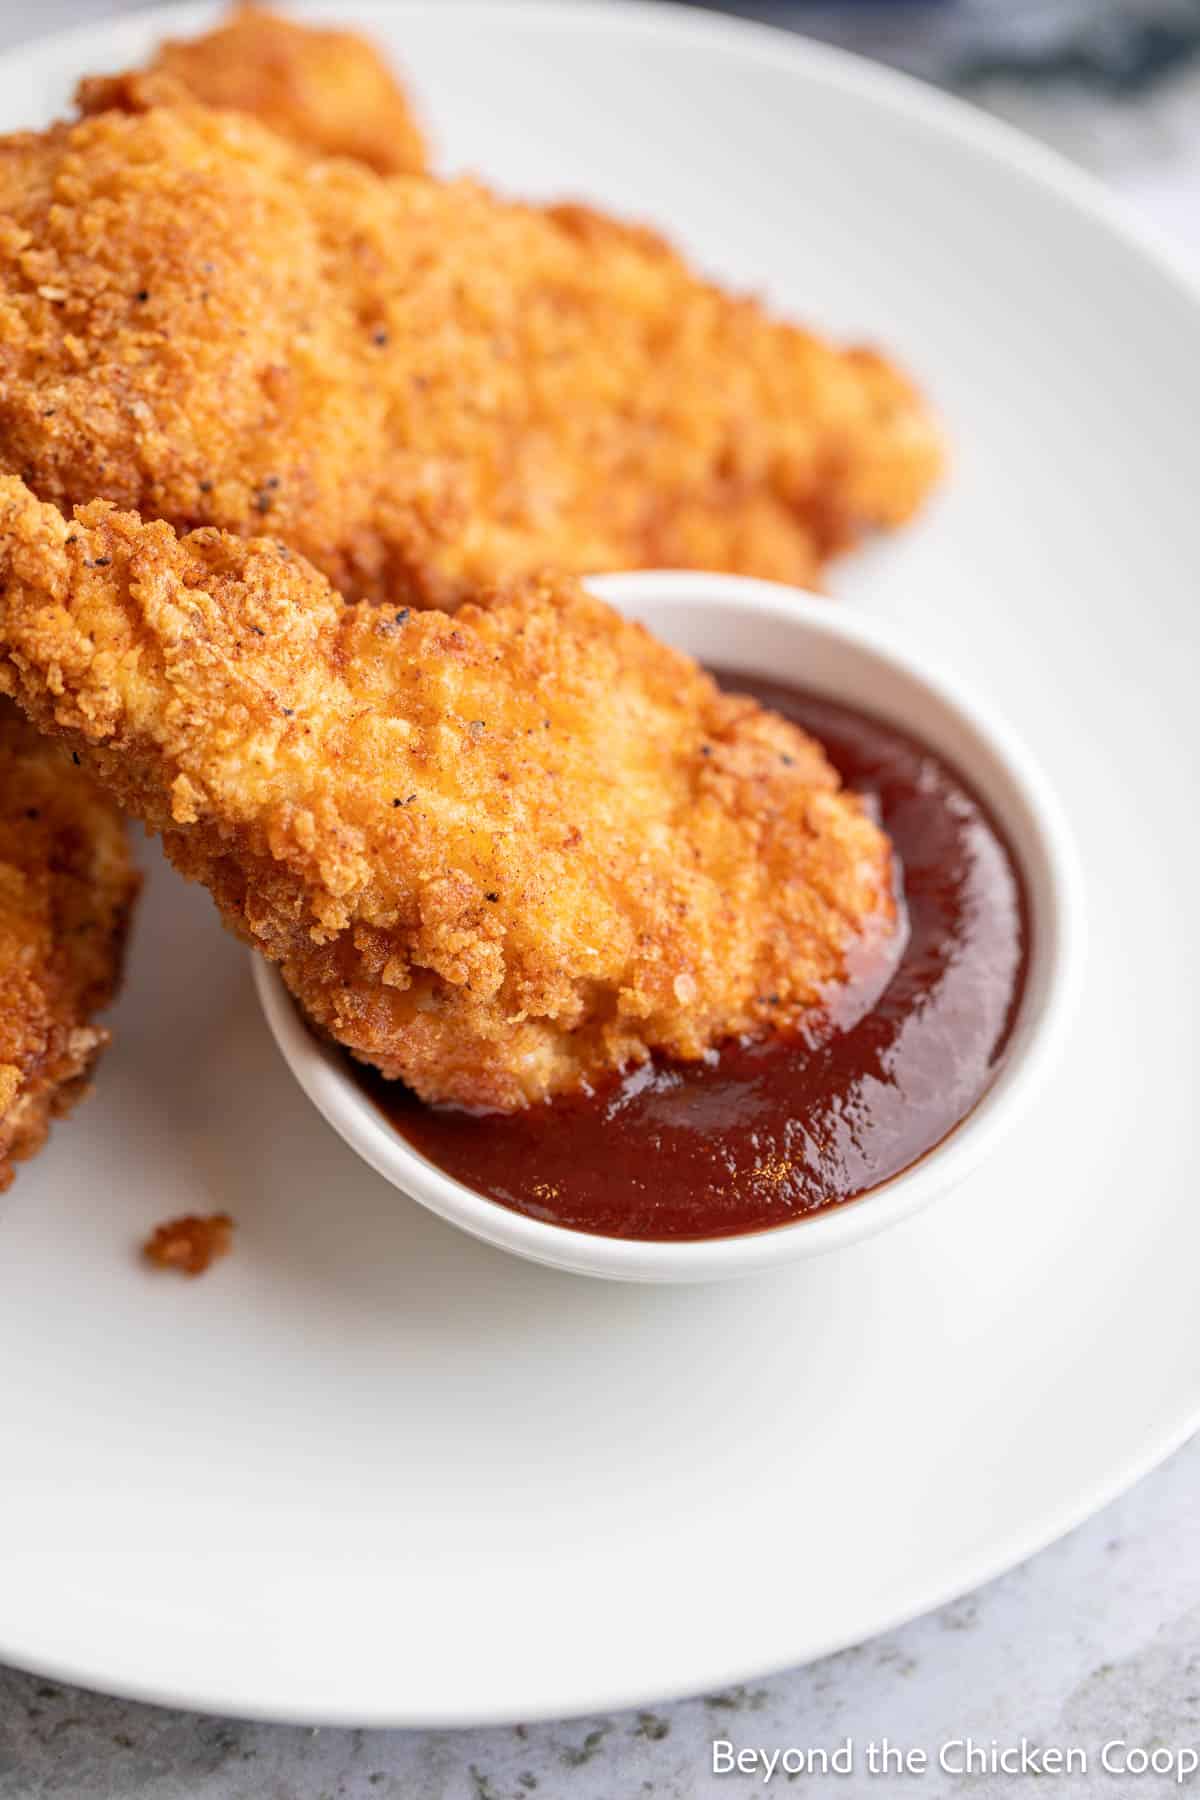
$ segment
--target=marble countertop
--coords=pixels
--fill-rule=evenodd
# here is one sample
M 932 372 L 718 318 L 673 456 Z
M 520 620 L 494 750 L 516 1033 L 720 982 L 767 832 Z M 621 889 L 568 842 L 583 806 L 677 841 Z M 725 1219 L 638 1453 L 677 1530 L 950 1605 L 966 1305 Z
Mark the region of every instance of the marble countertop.
M 1200 1743 L 1200 1446 L 1197 1439 L 1116 1503 L 1048 1551 L 969 1597 L 847 1653 L 746 1686 L 636 1713 L 473 1732 L 366 1732 L 249 1725 L 112 1700 L 0 1669 L 0 1800 L 445 1800 L 684 1800 L 711 1793 L 738 1800 L 763 1791 L 762 1773 L 713 1775 L 713 1740 L 769 1749 L 855 1746 L 857 1771 L 837 1778 L 775 1776 L 772 1789 L 866 1800 L 912 1790 L 932 1800 L 967 1788 L 982 1800 L 1046 1791 L 1048 1778 L 1031 1773 L 957 1775 L 938 1769 L 938 1747 L 969 1736 L 978 1744 L 1083 1746 L 1090 1772 L 1062 1779 L 1067 1792 L 1143 1797 L 1178 1792 L 1173 1776 L 1107 1774 L 1096 1766 L 1101 1746 L 1117 1738 L 1147 1749 Z M 1049 141 L 1105 178 L 1149 224 L 1200 255 L 1200 0 L 972 0 L 808 6 L 789 0 L 748 0 L 731 8 L 842 43 L 949 86 Z M 93 0 L 43 0 L 38 9 L 0 7 L 0 46 L 118 10 Z M 930 1756 L 923 1776 L 871 1778 L 862 1767 L 867 1742 L 883 1738 Z

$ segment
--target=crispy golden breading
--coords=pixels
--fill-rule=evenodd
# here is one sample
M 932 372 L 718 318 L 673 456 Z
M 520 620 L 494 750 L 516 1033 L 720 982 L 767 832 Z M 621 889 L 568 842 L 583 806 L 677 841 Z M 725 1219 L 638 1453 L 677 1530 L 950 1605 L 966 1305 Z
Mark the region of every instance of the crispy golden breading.
M 110 1034 L 92 1019 L 111 1000 L 118 985 L 126 927 L 138 886 L 122 821 L 114 804 L 82 768 L 75 768 L 63 747 L 40 738 L 9 702 L 0 700 L 0 1191 L 11 1183 L 14 1165 L 40 1148 L 53 1117 L 65 1112 L 86 1087 L 88 1071 Z
M 843 792 L 819 745 L 749 699 L 723 694 L 696 665 L 567 580 L 532 582 L 451 615 L 342 602 L 319 574 L 271 539 L 241 540 L 207 527 L 185 539 L 96 501 L 69 522 L 12 478 L 0 478 L 0 680 L 42 730 L 63 734 L 128 809 L 160 833 L 176 866 L 210 887 L 228 924 L 275 961 L 313 1021 L 358 1055 L 432 1100 L 509 1110 L 658 1052 L 694 1060 L 727 1036 L 796 1025 L 843 982 L 848 964 L 889 960 L 897 938 L 890 845 L 855 796 Z
M 148 105 L 191 97 L 210 106 L 253 114 L 274 131 L 320 156 L 351 156 L 381 173 L 423 173 L 426 167 L 426 146 L 408 100 L 386 63 L 371 44 L 355 34 L 294 22 L 257 5 L 238 5 L 219 27 L 196 39 L 164 41 L 145 70 L 84 79 L 75 96 L 82 111 L 92 113 L 115 108 L 141 111 Z
M 873 352 L 839 350 L 702 281 L 658 238 L 574 207 L 547 211 L 501 201 L 473 183 L 379 176 L 347 161 L 310 161 L 246 116 L 188 107 L 113 114 L 0 142 L 0 460 L 63 508 L 100 496 L 185 529 L 210 522 L 245 536 L 267 530 L 312 560 L 344 594 L 451 607 L 482 584 L 548 569 L 579 573 L 643 566 L 698 566 L 814 583 L 825 558 L 872 526 L 900 524 L 920 503 L 939 470 L 940 448 L 928 414 L 905 378 Z

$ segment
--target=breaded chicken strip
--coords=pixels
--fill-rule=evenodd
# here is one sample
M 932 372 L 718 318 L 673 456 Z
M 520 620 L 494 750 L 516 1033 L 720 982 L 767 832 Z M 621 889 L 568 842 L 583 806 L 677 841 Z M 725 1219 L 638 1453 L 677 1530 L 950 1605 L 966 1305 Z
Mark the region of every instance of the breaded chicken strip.
M 825 558 L 873 525 L 899 524 L 920 504 L 940 465 L 930 418 L 907 381 L 875 353 L 839 350 L 698 279 L 659 239 L 578 209 L 541 210 L 503 202 L 474 184 L 379 176 L 346 161 L 312 161 L 247 117 L 192 107 L 102 117 L 0 142 L 0 460 L 63 508 L 99 496 L 185 529 L 210 522 L 244 535 L 267 530 L 312 560 L 344 594 L 451 607 L 484 583 L 551 568 L 578 573 L 641 566 L 699 565 L 813 583 Z
M 253 114 L 274 131 L 320 156 L 351 156 L 381 173 L 424 173 L 427 150 L 406 96 L 379 52 L 359 35 L 292 21 L 254 4 L 236 5 L 223 24 L 200 38 L 164 41 L 146 68 L 113 76 L 88 77 L 80 84 L 76 98 L 81 110 L 89 114 L 116 108 L 142 111 L 147 105 L 191 97 L 211 106 Z
M 60 746 L 39 737 L 9 701 L 0 701 L 0 1192 L 10 1185 L 16 1164 L 40 1148 L 53 1117 L 64 1113 L 86 1088 L 89 1069 L 110 1035 L 92 1019 L 114 996 L 119 979 L 126 927 L 138 887 L 123 823 L 113 802 Z
M 568 581 L 536 582 L 449 615 L 342 602 L 320 575 L 270 539 L 244 541 L 206 527 L 186 538 L 97 501 L 68 521 L 11 477 L 0 479 L 0 680 L 43 731 L 61 733 L 129 810 L 161 834 L 176 866 L 211 889 L 228 924 L 276 962 L 313 1021 L 355 1053 L 430 1100 L 509 1111 L 658 1052 L 695 1060 L 727 1036 L 792 1026 L 890 965 L 897 937 L 890 845 L 811 740 L 749 699 L 722 694 L 697 666 Z

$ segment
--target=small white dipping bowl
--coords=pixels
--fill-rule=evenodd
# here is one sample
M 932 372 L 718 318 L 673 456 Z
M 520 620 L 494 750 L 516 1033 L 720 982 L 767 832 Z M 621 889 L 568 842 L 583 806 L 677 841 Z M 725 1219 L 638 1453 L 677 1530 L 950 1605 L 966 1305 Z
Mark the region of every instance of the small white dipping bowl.
M 737 1236 L 681 1242 L 613 1238 L 550 1225 L 511 1211 L 441 1171 L 394 1131 L 356 1082 L 340 1052 L 320 1044 L 305 1027 L 276 969 L 257 956 L 253 961 L 261 1004 L 277 1043 L 298 1082 L 327 1121 L 366 1162 L 405 1194 L 474 1236 L 522 1257 L 580 1274 L 634 1281 L 701 1281 L 744 1275 L 830 1251 L 884 1230 L 955 1186 L 991 1151 L 1039 1087 L 1064 1034 L 1081 961 L 1081 884 L 1069 831 L 1045 776 L 1011 731 L 952 678 L 906 648 L 897 629 L 855 614 L 840 603 L 758 580 L 685 572 L 648 572 L 594 578 L 589 588 L 710 666 L 773 679 L 848 703 L 913 733 L 956 767 L 989 807 L 1006 834 L 1026 881 L 1032 925 L 1030 966 L 1019 1017 L 998 1074 L 971 1114 L 914 1166 L 851 1202 L 782 1225 Z

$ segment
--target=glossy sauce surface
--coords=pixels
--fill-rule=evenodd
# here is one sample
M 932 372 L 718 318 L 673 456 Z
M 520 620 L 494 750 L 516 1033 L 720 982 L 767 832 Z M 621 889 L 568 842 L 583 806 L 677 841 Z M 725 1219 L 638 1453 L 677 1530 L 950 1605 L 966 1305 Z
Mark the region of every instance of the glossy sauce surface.
M 910 935 L 892 978 L 871 1009 L 847 1030 L 822 1019 L 802 1038 L 725 1046 L 715 1065 L 645 1065 L 600 1094 L 552 1102 L 513 1116 L 477 1116 L 425 1107 L 402 1087 L 355 1066 L 356 1076 L 391 1123 L 416 1149 L 460 1181 L 506 1206 L 543 1221 L 618 1237 L 679 1240 L 721 1236 L 769 1227 L 860 1195 L 916 1162 L 968 1113 L 992 1080 L 1019 1009 L 1028 956 L 1027 904 L 1015 862 L 993 821 L 956 772 L 910 736 L 850 708 L 765 681 L 731 675 L 721 685 L 755 696 L 820 739 L 848 785 L 872 797 L 902 863 Z

